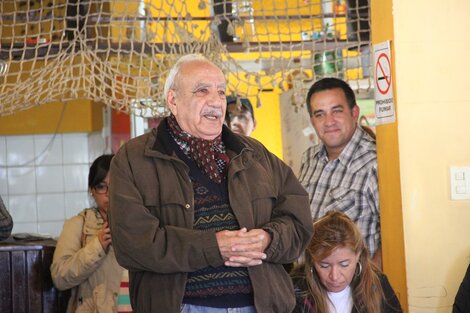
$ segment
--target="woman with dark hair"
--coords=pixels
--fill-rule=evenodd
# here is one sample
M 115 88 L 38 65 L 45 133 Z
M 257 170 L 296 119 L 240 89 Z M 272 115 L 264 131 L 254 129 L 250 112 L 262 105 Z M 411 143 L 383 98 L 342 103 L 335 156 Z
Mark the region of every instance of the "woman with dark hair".
M 109 204 L 108 188 L 109 182 L 109 171 L 112 155 L 102 155 L 93 162 L 90 168 L 88 180 L 89 191 L 95 203 L 94 207 L 85 209 L 75 216 L 65 221 L 62 232 L 58 240 L 51 267 L 51 273 L 53 281 L 56 287 L 61 290 L 73 288 L 66 313 L 90 312 L 113 313 L 117 311 L 117 300 L 123 269 L 117 262 L 113 250 L 110 230 L 107 219 L 107 212 Z
M 341 212 L 331 211 L 314 223 L 314 234 L 305 252 L 305 262 L 294 268 L 291 274 L 294 282 L 297 302 L 294 313 L 392 313 L 402 312 L 399 302 L 385 275 L 372 263 L 362 235 L 357 227 L 348 216 Z

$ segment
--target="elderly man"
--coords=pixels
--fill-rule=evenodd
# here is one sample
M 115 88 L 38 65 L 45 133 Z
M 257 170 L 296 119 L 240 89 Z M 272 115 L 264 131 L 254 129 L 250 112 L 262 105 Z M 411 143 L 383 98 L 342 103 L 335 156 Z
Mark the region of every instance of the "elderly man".
M 381 266 L 379 200 L 376 149 L 375 140 L 368 135 L 357 123 L 360 110 L 356 103 L 354 92 L 346 82 L 335 78 L 325 78 L 314 83 L 309 90 L 307 96 L 307 107 L 313 127 L 321 141 L 319 145 L 311 147 L 305 152 L 302 158 L 300 173 L 300 181 L 309 193 L 311 210 L 314 220 L 321 217 L 330 210 L 340 210 L 349 216 L 358 226 L 364 236 L 371 255 L 379 266 Z
M 226 80 L 221 70 L 202 56 L 188 55 L 179 59 L 169 73 L 164 92 L 171 115 L 160 123 L 158 128 L 125 144 L 115 156 L 111 168 L 110 202 L 109 217 L 116 256 L 120 264 L 129 269 L 131 303 L 134 311 L 139 313 L 222 312 L 250 312 L 264 313 L 291 312 L 295 302 L 292 283 L 282 264 L 296 260 L 306 246 L 313 232 L 308 203 L 308 196 L 288 166 L 268 151 L 258 142 L 247 137 L 236 135 L 223 125 L 226 106 Z
M 252 105 L 249 99 L 245 98 L 239 98 L 235 96 L 227 96 L 227 102 L 226 123 L 231 129 L 234 133 L 241 134 L 249 137 L 256 127 L 256 122 Z

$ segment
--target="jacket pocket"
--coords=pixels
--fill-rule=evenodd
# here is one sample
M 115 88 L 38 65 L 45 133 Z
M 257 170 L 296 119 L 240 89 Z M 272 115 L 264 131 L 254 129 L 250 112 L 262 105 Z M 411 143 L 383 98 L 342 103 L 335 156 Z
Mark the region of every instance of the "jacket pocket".
M 105 286 L 105 284 L 97 285 L 93 291 L 93 296 L 94 302 L 96 306 L 96 312 L 103 313 L 111 313 L 116 312 L 117 306 L 117 294 L 114 293 Z
M 171 202 L 162 201 L 162 203 L 148 202 L 144 203 L 145 207 L 149 210 L 152 215 L 158 218 L 162 226 L 170 224 L 173 225 L 191 227 L 192 223 L 193 209 L 189 203 L 170 201 Z
M 270 221 L 272 217 L 273 211 L 274 206 L 276 202 L 276 195 L 272 187 L 268 184 L 257 181 L 256 185 L 251 191 L 251 201 L 252 203 L 255 227 L 258 228 L 264 225 Z

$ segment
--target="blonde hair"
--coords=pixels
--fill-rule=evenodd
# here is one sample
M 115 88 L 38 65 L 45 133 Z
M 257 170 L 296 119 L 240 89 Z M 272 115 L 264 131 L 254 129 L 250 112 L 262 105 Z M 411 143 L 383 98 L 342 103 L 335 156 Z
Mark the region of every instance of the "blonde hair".
M 321 282 L 320 278 L 314 267 L 314 262 L 322 260 L 330 255 L 333 251 L 339 247 L 346 247 L 351 249 L 355 254 L 359 254 L 360 271 L 356 270 L 356 273 L 350 285 L 352 290 L 352 294 L 354 306 L 360 311 L 371 313 L 381 313 L 384 296 L 379 277 L 377 273 L 379 271 L 371 261 L 362 235 L 357 227 L 348 216 L 341 212 L 335 211 L 330 211 L 323 217 L 318 220 L 314 223 L 314 234 L 305 252 L 305 263 L 303 267 L 308 289 L 308 297 L 312 304 L 311 313 L 328 313 L 328 302 L 327 291 Z

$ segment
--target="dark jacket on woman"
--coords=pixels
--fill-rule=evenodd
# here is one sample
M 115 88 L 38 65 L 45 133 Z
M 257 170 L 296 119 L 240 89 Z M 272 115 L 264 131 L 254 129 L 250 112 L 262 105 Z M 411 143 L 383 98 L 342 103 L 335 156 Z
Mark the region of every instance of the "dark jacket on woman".
M 456 295 L 455 300 L 453 306 L 453 313 L 466 313 L 470 312 L 470 264 L 467 269 L 466 273 Z
M 298 275 L 299 271 L 296 271 L 293 277 L 296 299 L 296 305 L 294 311 L 291 313 L 309 313 L 312 306 L 311 300 L 307 297 L 308 289 L 306 281 L 304 277 Z M 381 313 L 403 313 L 398 299 L 395 293 L 386 276 L 382 273 L 378 273 L 380 281 L 383 291 L 385 299 L 383 302 Z M 358 308 L 355 306 L 353 306 L 351 313 L 369 313 L 363 308 Z

